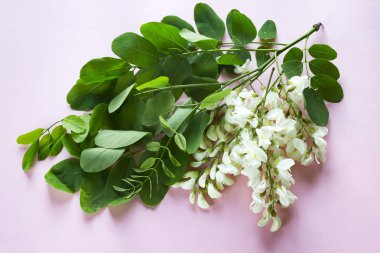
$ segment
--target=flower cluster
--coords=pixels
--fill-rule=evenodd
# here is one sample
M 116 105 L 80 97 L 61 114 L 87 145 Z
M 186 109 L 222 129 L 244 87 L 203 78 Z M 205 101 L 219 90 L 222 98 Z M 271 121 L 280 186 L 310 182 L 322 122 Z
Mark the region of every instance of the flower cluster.
M 315 159 L 317 163 L 325 161 L 326 142 L 323 138 L 327 133 L 327 128 L 317 126 L 302 113 L 303 99 L 302 91 L 311 85 L 309 78 L 296 76 L 289 79 L 287 86 L 275 83 L 258 92 L 254 90 L 238 89 L 225 98 L 225 103 L 220 110 L 215 111 L 206 132 L 200 149 L 193 156 L 192 169 L 185 174 L 183 180 L 174 186 L 192 190 L 189 202 L 194 203 L 197 194 L 197 205 L 202 208 L 208 208 L 209 205 L 205 198 L 206 193 L 212 199 L 221 197 L 220 190 L 234 182 L 231 176 L 244 175 L 249 179 L 247 185 L 253 190 L 250 208 L 253 213 L 262 213 L 262 218 L 258 221 L 258 226 L 265 226 L 272 220 L 271 231 L 277 231 L 281 226 L 281 221 L 278 214 L 278 207 L 288 208 L 297 198 L 291 191 L 291 186 L 295 183 L 290 170 L 297 162 L 303 165 L 309 165 Z

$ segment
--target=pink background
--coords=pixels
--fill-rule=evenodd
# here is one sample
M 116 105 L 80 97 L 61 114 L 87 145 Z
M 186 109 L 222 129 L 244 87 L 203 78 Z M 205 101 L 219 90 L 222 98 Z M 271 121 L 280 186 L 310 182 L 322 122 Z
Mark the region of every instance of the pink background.
M 223 19 L 231 8 L 236 8 L 251 17 L 257 27 L 267 19 L 274 19 L 278 26 L 280 41 L 288 42 L 308 31 L 313 23 L 321 21 L 326 29 L 319 32 L 309 41 L 328 43 L 338 50 L 337 64 L 341 72 L 341 82 L 345 92 L 343 103 L 330 105 L 328 160 L 324 166 L 299 167 L 294 171 L 296 180 L 294 191 L 299 198 L 293 207 L 283 214 L 284 226 L 278 233 L 273 234 L 256 226 L 258 217 L 249 211 L 251 197 L 244 178 L 239 179 L 235 186 L 223 192 L 223 198 L 217 201 L 208 212 L 190 206 L 187 200 L 188 193 L 180 190 L 171 190 L 163 202 L 154 210 L 145 207 L 137 200 L 119 208 L 109 208 L 94 216 L 87 216 L 80 210 L 78 194 L 71 196 L 54 190 L 44 182 L 44 173 L 67 154 L 38 164 L 26 175 L 21 168 L 21 161 L 24 150 L 15 143 L 16 135 L 40 127 L 44 127 L 70 113 L 64 97 L 76 80 L 80 68 L 88 59 L 112 55 L 110 45 L 113 38 L 126 31 L 138 31 L 141 24 L 153 20 L 158 21 L 165 15 L 176 14 L 192 22 L 193 7 L 197 1 L 153 0 L 124 1 L 120 0 L 69 0 L 61 1 L 45 0 L 25 1 L 15 0 L 9 1 L 1 0 L 0 15 L 1 84 L 0 115 L 1 152 L 0 203 L 0 252 L 236 252 L 380 252 L 378 245 L 380 231 L 379 198 L 380 187 L 379 146 L 380 142 L 379 55 L 380 32 L 379 27 L 380 0 L 252 1 L 208 1 Z

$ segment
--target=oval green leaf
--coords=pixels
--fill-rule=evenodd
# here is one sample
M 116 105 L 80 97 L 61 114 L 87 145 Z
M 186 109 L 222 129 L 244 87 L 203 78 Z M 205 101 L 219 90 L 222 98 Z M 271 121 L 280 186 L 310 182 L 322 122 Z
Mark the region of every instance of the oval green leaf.
M 232 40 L 236 46 L 244 46 L 251 42 L 256 38 L 257 32 L 256 28 L 252 22 L 248 17 L 241 13 L 237 10 L 232 10 L 228 15 L 226 20 L 227 24 L 227 29 L 230 36 Z
M 81 154 L 80 160 L 80 164 L 83 170 L 86 172 L 92 173 L 101 171 L 111 166 L 121 157 L 124 152 L 124 149 L 118 149 L 96 148 L 91 148 L 89 149 L 85 149 Z
M 43 133 L 45 129 L 41 128 L 38 128 L 34 130 L 25 134 L 18 136 L 17 141 L 18 144 L 22 144 L 25 145 L 33 143 L 40 138 Z
M 303 52 L 300 48 L 294 47 L 287 52 L 283 60 L 283 63 L 293 60 L 298 61 L 302 61 L 303 57 Z
M 301 75 L 303 70 L 303 66 L 302 62 L 294 60 L 290 60 L 282 64 L 281 66 L 287 78 L 289 79 L 294 76 L 299 76 Z
M 219 102 L 231 93 L 232 89 L 226 89 L 221 91 L 210 95 L 203 100 L 200 105 L 200 108 L 203 109 L 207 107 L 212 106 Z
M 338 68 L 332 63 L 327 60 L 323 59 L 314 59 L 309 62 L 310 71 L 311 69 L 312 73 L 316 75 L 323 74 L 327 75 L 337 80 L 338 78 L 339 80 L 340 74 Z
M 147 135 L 151 133 L 147 132 L 133 131 L 109 130 L 103 130 L 98 133 L 98 134 L 95 139 L 95 143 L 96 145 L 101 147 L 114 149 L 129 146 L 135 143 Z
M 111 113 L 115 112 L 118 108 L 119 109 L 127 98 L 132 89 L 133 89 L 134 85 L 132 85 L 130 86 L 124 90 L 114 98 L 113 98 L 108 107 L 108 112 Z
M 177 16 L 169 15 L 170 16 L 166 16 L 160 21 L 163 23 L 176 27 L 180 30 L 185 29 L 189 30 L 193 32 L 195 32 L 195 31 L 191 24 L 190 24 L 186 21 Z
M 311 78 L 311 86 L 316 89 L 323 99 L 329 102 L 337 103 L 341 101 L 343 98 L 343 92 L 342 88 L 338 82 L 333 78 L 329 76 L 325 75 L 316 75 Z
M 323 44 L 313 44 L 308 50 L 310 55 L 315 58 L 322 58 L 328 60 L 332 60 L 336 59 L 337 55 L 337 53 L 334 49 L 327 45 Z
M 277 31 L 275 23 L 271 20 L 267 20 L 260 29 L 258 33 L 259 38 L 263 40 L 274 40 L 277 36 Z
M 165 76 L 160 76 L 150 81 L 140 85 L 136 87 L 136 90 L 140 91 L 146 89 L 154 89 L 161 88 L 165 87 L 169 85 L 169 78 Z
M 81 133 L 85 131 L 86 129 L 86 124 L 84 120 L 78 116 L 74 115 L 69 115 L 62 120 L 62 126 L 67 130 L 69 130 L 75 133 Z
M 199 32 L 200 33 L 208 37 L 215 39 L 222 42 L 225 31 L 225 27 L 224 23 L 220 18 L 210 6 L 204 3 L 199 3 L 195 6 L 194 13 L 194 18 L 196 25 L 197 28 Z
M 38 151 L 39 141 L 38 139 L 28 148 L 23 157 L 22 163 L 22 167 L 25 172 L 29 171 L 34 162 Z
M 304 89 L 303 93 L 305 100 L 305 106 L 307 111 L 310 118 L 316 125 L 321 126 L 326 126 L 328 122 L 329 114 L 328 110 L 322 98 L 317 91 L 312 88 L 308 88 Z
M 159 62 L 158 52 L 154 45 L 146 39 L 134 33 L 129 32 L 121 35 L 114 39 L 112 43 L 112 51 L 121 58 L 125 60 L 134 65 L 141 67 L 145 67 L 155 65 Z

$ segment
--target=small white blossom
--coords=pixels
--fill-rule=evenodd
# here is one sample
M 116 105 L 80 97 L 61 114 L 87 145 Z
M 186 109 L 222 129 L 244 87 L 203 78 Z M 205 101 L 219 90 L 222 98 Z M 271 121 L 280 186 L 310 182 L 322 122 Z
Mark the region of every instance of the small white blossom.
M 245 63 L 241 66 L 235 66 L 234 72 L 237 74 L 242 74 L 247 73 L 252 71 L 256 68 L 253 64 L 248 58 Z

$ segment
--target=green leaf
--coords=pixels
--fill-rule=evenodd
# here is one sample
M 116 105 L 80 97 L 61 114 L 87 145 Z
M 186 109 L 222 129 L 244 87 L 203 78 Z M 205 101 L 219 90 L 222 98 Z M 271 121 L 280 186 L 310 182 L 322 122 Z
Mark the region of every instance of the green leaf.
M 114 39 L 112 43 L 112 51 L 121 58 L 127 61 L 131 64 L 141 67 L 153 66 L 157 64 L 159 60 L 158 52 L 154 45 L 146 39 L 134 33 L 129 32 L 121 35 Z
M 197 28 L 199 32 L 200 33 L 208 37 L 210 37 L 220 41 L 222 41 L 225 31 L 225 26 L 222 20 L 217 15 L 213 9 L 208 5 L 204 3 L 199 3 L 195 6 L 194 13 L 194 17 Z
M 193 117 L 189 123 L 188 127 L 184 133 L 184 135 L 187 141 L 186 149 L 187 153 L 191 154 L 195 152 L 198 148 L 200 144 L 203 137 L 203 134 L 206 128 L 210 118 L 208 114 L 207 113 L 203 111 L 198 111 Z
M 271 20 L 267 20 L 260 29 L 258 35 L 260 39 L 265 40 L 274 40 L 277 36 L 277 31 L 275 23 Z
M 38 150 L 39 142 L 38 138 L 27 150 L 23 156 L 22 167 L 25 172 L 29 171 L 35 160 Z
M 161 125 L 166 133 L 170 133 L 168 134 L 171 135 L 175 132 L 174 131 L 168 123 L 161 114 L 159 117 L 159 121 Z
M 72 159 L 67 159 L 62 161 L 55 165 L 45 174 L 45 178 L 46 182 L 55 188 L 69 193 L 74 193 L 79 190 L 81 185 L 86 178 L 87 174 L 81 169 L 79 160 L 71 158 Z
M 207 107 L 212 106 L 219 102 L 231 93 L 232 89 L 226 89 L 221 91 L 220 91 L 216 93 L 210 95 L 203 100 L 200 105 L 200 108 L 203 109 Z
M 283 63 L 294 60 L 295 61 L 302 61 L 303 57 L 303 52 L 300 48 L 294 47 L 287 52 L 283 60 Z
M 183 151 L 186 151 L 186 138 L 180 133 L 176 133 L 174 137 L 175 142 L 178 147 Z
M 312 73 L 316 75 L 323 74 L 327 75 L 337 80 L 340 76 L 340 74 L 338 68 L 332 63 L 327 60 L 323 59 L 314 59 L 309 62 L 309 66 Z
M 50 150 L 52 143 L 51 135 L 48 133 L 41 138 L 39 142 L 38 153 L 38 160 L 40 160 L 40 161 L 44 160 L 49 156 Z
M 131 70 L 124 75 L 115 80 L 116 82 L 115 86 L 113 90 L 113 94 L 115 94 L 115 96 L 119 94 L 127 88 L 135 83 L 135 77 L 133 72 Z
M 221 65 L 239 65 L 239 66 L 244 64 L 244 62 L 242 58 L 238 55 L 234 53 L 228 53 L 224 54 L 217 59 L 217 63 Z
M 72 88 L 69 92 L 67 96 L 67 101 L 70 105 L 72 109 L 78 110 L 82 110 L 84 111 L 93 109 L 97 104 L 104 103 L 108 103 L 113 97 L 113 90 L 115 86 L 115 82 L 109 81 L 91 85 L 85 85 L 79 80 Z
M 160 51 L 164 52 L 168 52 L 168 50 L 174 48 L 178 49 L 182 51 L 187 51 L 187 41 L 179 35 L 179 29 L 173 26 L 162 23 L 156 22 L 150 22 L 141 26 L 140 30 L 144 37 L 156 46 Z
M 165 59 L 162 63 L 162 71 L 163 75 L 168 77 L 172 86 L 177 85 L 183 84 L 184 81 L 192 75 L 192 68 L 189 62 L 185 57 L 178 55 L 174 56 L 171 56 Z
M 140 166 L 141 171 L 142 170 L 146 170 L 153 167 L 157 159 L 153 157 L 150 157 L 144 161 Z
M 75 133 L 81 133 L 85 131 L 86 129 L 86 124 L 84 120 L 78 116 L 74 115 L 69 115 L 62 120 L 62 125 L 65 129 Z
M 66 132 L 66 130 L 60 125 L 56 127 L 55 127 L 51 133 L 52 140 L 53 142 L 50 151 L 50 156 L 56 156 L 61 152 L 63 148 L 62 139 Z
M 198 48 L 206 50 L 213 49 L 218 45 L 219 41 L 200 34 L 198 34 L 187 29 L 182 29 L 180 32 L 180 36 L 189 42 L 194 43 Z
M 98 172 L 104 170 L 112 165 L 121 157 L 124 152 L 124 149 L 118 149 L 96 148 L 91 148 L 89 149 L 85 149 L 81 154 L 80 160 L 80 164 L 84 171 L 87 172 L 93 173 L 94 172 Z
M 160 21 L 163 23 L 176 27 L 180 30 L 185 29 L 195 32 L 195 31 L 191 24 L 190 24 L 186 21 L 182 19 L 177 16 L 169 15 L 171 16 L 166 16 Z
M 84 141 L 88 135 L 89 131 L 89 124 L 91 116 L 87 114 L 85 114 L 80 117 L 85 123 L 85 130 L 83 132 L 79 133 L 72 132 L 72 138 L 75 142 L 80 143 Z
M 108 107 L 108 112 L 111 113 L 115 112 L 118 108 L 119 109 L 124 102 L 127 98 L 131 91 L 134 87 L 134 85 L 132 85 L 130 86 L 124 90 L 119 94 L 115 97 L 113 98 Z
M 163 177 L 162 182 L 166 185 L 172 185 L 177 182 L 181 179 L 185 171 L 189 159 L 189 155 L 178 148 L 178 147 L 174 142 L 170 142 L 169 146 L 168 144 L 168 149 L 171 151 L 170 154 L 168 152 L 164 152 L 162 159 L 166 166 L 175 176 L 174 178 L 170 177 L 167 175 Z M 179 164 L 173 165 L 170 157 L 170 156 L 170 155 L 175 157 L 178 163 Z
M 129 71 L 130 67 L 128 63 L 123 60 L 118 59 L 110 57 L 105 57 L 103 58 L 93 59 L 85 64 L 82 68 L 80 72 L 80 78 L 84 84 L 90 84 L 102 82 L 115 79 L 125 74 Z
M 94 136 L 102 129 L 106 129 L 111 128 L 111 118 L 109 113 L 108 112 L 108 105 L 106 104 L 98 104 L 94 109 L 91 114 L 90 122 L 89 123 L 89 134 L 90 136 Z
M 144 112 L 142 116 L 142 124 L 146 126 L 153 126 L 159 123 L 159 116 L 164 114 L 170 112 L 174 106 L 175 100 L 174 96 L 172 95 L 170 91 L 163 91 L 156 94 L 151 98 L 148 99 L 145 108 Z
M 289 79 L 294 76 L 299 76 L 301 75 L 303 70 L 303 66 L 302 62 L 294 60 L 290 60 L 282 64 L 281 66 L 287 78 Z
M 254 25 L 250 19 L 246 16 L 235 9 L 230 12 L 227 17 L 227 29 L 230 36 L 235 45 L 240 46 L 244 46 L 253 41 L 257 35 L 257 31 Z
M 311 86 L 316 89 L 323 99 L 329 102 L 337 103 L 341 101 L 343 98 L 343 92 L 342 88 L 338 82 L 333 78 L 326 75 L 316 75 L 311 78 Z
M 313 44 L 308 50 L 310 55 L 315 58 L 322 58 L 328 60 L 332 60 L 336 59 L 337 55 L 337 53 L 334 49 L 327 45 L 323 44 Z
M 304 89 L 303 93 L 305 100 L 305 107 L 310 117 L 310 118 L 316 125 L 321 126 L 326 126 L 328 122 L 329 114 L 328 110 L 322 98 L 318 93 L 317 91 L 312 88 L 308 88 Z
M 155 79 L 140 85 L 136 87 L 136 90 L 140 91 L 146 89 L 154 89 L 161 88 L 165 87 L 169 85 L 169 78 L 165 76 L 160 76 Z
M 161 71 L 161 69 L 160 65 L 157 65 L 155 66 L 143 68 L 138 71 L 136 75 L 136 83 L 139 85 L 143 84 L 152 80 L 156 78 L 160 75 Z
M 187 126 L 184 124 L 189 118 L 190 114 L 192 114 L 194 106 L 188 106 L 180 108 L 177 108 L 173 115 L 168 119 L 167 123 L 171 130 L 172 131 L 165 131 L 166 135 L 170 137 L 173 136 L 173 133 L 178 131 L 180 132 Z M 188 99 L 181 105 L 188 105 L 192 104 L 192 100 Z
M 53 145 L 51 147 L 49 155 L 53 157 L 56 156 L 62 151 L 63 147 L 62 139 L 60 139 L 53 143 Z
M 106 170 L 99 173 L 93 173 L 89 174 L 81 186 L 80 193 L 80 204 L 82 209 L 87 213 L 94 213 L 107 206 L 108 205 L 118 205 L 127 202 L 133 198 L 135 194 L 128 196 L 123 196 L 120 192 L 115 191 L 114 186 L 116 187 L 120 183 L 122 178 L 125 178 L 132 170 L 128 168 L 133 168 L 134 164 L 132 160 L 127 159 L 123 158 L 117 163 L 115 167 Z
M 152 152 L 156 152 L 160 150 L 161 146 L 159 142 L 149 142 L 146 146 L 146 148 L 147 150 Z
M 103 130 L 98 133 L 98 134 L 95 139 L 95 144 L 98 146 L 105 148 L 115 149 L 129 146 L 135 143 L 147 135 L 151 133 L 149 132 L 130 131 L 112 130 Z
M 79 158 L 81 154 L 82 150 L 79 145 L 73 140 L 70 134 L 65 134 L 62 139 L 63 147 L 64 145 L 65 149 L 69 152 L 69 154 L 77 158 Z
M 142 120 L 143 115 L 144 117 L 145 104 L 144 100 L 137 97 L 131 97 L 131 99 L 128 99 L 126 103 L 122 106 L 120 112 L 112 115 L 109 123 L 112 123 L 112 127 L 110 128 L 107 127 L 102 129 L 109 129 L 130 130 L 143 131 Z
M 270 59 L 270 53 L 267 51 L 256 51 L 255 53 L 257 66 L 259 67 L 265 63 Z M 264 46 L 260 46 L 260 47 L 257 48 L 259 49 L 268 49 L 268 48 Z
M 215 59 L 215 55 L 211 53 L 202 53 L 195 58 L 192 64 L 192 73 L 197 76 L 204 77 L 217 78 L 218 74 L 218 64 Z
M 170 178 L 175 178 L 175 174 L 173 174 L 173 173 L 166 165 L 166 164 L 162 162 L 161 165 L 162 163 L 162 167 L 165 174 Z
M 184 83 L 187 84 L 214 84 L 212 85 L 207 85 L 199 87 L 193 87 L 185 88 L 184 90 L 186 94 L 187 95 L 196 101 L 199 102 L 201 101 L 209 95 L 219 89 L 221 85 L 220 84 L 217 80 L 212 78 L 206 77 L 191 76 L 191 77 L 187 79 Z
M 33 143 L 40 138 L 43 133 L 45 129 L 41 128 L 38 128 L 34 130 L 25 134 L 18 136 L 17 141 L 18 144 L 23 144 L 25 145 Z

